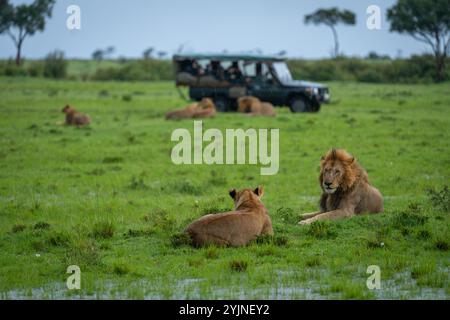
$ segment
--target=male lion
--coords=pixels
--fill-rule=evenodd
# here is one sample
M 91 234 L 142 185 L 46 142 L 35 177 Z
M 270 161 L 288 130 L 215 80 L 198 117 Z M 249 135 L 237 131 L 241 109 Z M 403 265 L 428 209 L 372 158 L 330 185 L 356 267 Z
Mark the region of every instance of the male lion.
M 193 118 L 210 118 L 215 116 L 216 114 L 216 109 L 212 99 L 208 98 L 203 98 L 198 104 L 196 109 L 193 115 Z
M 342 149 L 331 149 L 322 159 L 319 180 L 323 192 L 320 201 L 320 211 L 314 213 L 304 214 L 299 224 L 303 225 L 311 223 L 318 220 L 329 219 L 336 219 L 348 217 L 365 212 L 374 213 L 378 213 L 383 211 L 383 199 L 381 193 L 369 183 L 367 172 L 360 166 L 355 158 L 346 151 Z
M 246 189 L 239 191 L 232 189 L 229 193 L 234 200 L 235 210 L 229 212 L 206 215 L 190 224 L 185 231 L 191 236 L 194 246 L 201 246 L 213 244 L 223 246 L 242 246 L 247 244 L 260 235 L 273 235 L 272 223 L 267 210 L 260 199 L 264 192 L 263 187 L 260 186 L 254 190 Z
M 76 111 L 72 106 L 66 105 L 62 110 L 62 112 L 66 114 L 65 123 L 67 125 L 72 125 L 81 126 L 85 125 L 90 124 L 91 120 L 89 116 Z
M 171 111 L 166 114 L 166 119 L 169 120 L 181 119 L 196 118 L 207 118 L 214 117 L 216 113 L 215 106 L 213 102 L 210 98 L 203 98 L 200 102 L 196 102 L 191 104 L 184 108 Z
M 276 116 L 276 111 L 272 104 L 267 102 L 261 102 L 258 98 L 251 96 L 243 96 L 238 99 L 238 112 L 245 113 L 252 115 L 275 116 Z

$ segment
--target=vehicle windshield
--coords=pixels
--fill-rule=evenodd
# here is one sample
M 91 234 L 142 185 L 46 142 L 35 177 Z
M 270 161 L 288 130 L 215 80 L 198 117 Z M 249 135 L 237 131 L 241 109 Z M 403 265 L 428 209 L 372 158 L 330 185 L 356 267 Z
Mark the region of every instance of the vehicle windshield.
M 289 82 L 293 80 L 292 76 L 285 62 L 275 62 L 274 64 L 273 62 L 273 67 L 277 76 L 279 80 L 283 83 Z

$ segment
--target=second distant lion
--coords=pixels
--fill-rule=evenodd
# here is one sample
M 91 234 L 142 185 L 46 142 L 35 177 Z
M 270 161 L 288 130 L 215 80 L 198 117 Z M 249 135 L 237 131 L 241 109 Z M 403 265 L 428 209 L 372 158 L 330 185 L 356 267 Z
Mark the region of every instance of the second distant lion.
M 245 113 L 251 115 L 274 116 L 276 116 L 276 112 L 275 109 L 271 103 L 261 101 L 257 98 L 252 96 L 244 96 L 238 99 L 238 112 Z
M 212 99 L 208 98 L 204 98 L 199 102 L 193 103 L 182 109 L 175 110 L 171 111 L 166 114 L 166 119 L 169 120 L 183 119 L 196 118 L 210 118 L 216 116 L 216 109 Z

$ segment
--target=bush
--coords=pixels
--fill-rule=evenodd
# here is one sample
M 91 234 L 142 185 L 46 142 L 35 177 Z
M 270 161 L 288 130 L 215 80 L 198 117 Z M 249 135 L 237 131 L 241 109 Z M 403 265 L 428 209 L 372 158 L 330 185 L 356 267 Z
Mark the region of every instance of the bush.
M 101 261 L 101 253 L 99 248 L 96 243 L 92 240 L 88 239 L 78 239 L 74 241 L 71 241 L 67 249 L 64 254 L 64 262 L 66 265 L 70 265 L 74 264 L 78 265 L 82 268 L 87 266 L 98 265 Z
M 44 72 L 43 70 L 44 77 L 50 78 L 61 79 L 66 77 L 67 73 L 67 61 L 65 61 L 63 52 L 57 50 L 53 52 L 48 54 L 44 62 Z
M 434 241 L 434 245 L 436 249 L 443 251 L 448 251 L 450 246 L 450 242 L 448 238 L 440 237 L 442 238 L 439 238 Z
M 295 79 L 303 79 L 319 81 L 338 80 L 345 80 L 376 83 L 428 83 L 434 81 L 435 77 L 435 64 L 433 55 L 414 55 L 408 59 L 398 59 L 394 60 L 386 59 L 373 59 L 374 55 L 372 53 L 371 58 L 366 59 L 342 57 L 335 59 L 304 61 L 306 60 L 290 60 L 287 62 L 292 74 Z M 446 68 L 444 74 L 444 80 L 450 79 L 450 58 L 446 59 Z
M 97 223 L 93 226 L 92 235 L 96 238 L 104 238 L 104 239 L 113 237 L 115 232 L 115 228 L 114 224 L 110 221 L 103 221 Z
M 41 61 L 34 61 L 30 63 L 30 64 L 27 68 L 27 74 L 31 77 L 42 77 L 44 74 L 44 63 Z
M 428 217 L 423 215 L 419 213 L 403 211 L 402 212 L 396 213 L 392 216 L 394 226 L 399 229 L 403 228 L 420 226 L 425 224 L 428 219 Z
M 45 230 L 50 228 L 50 224 L 46 222 L 39 222 L 34 225 L 34 229 L 37 230 L 42 229 L 40 230 Z
M 288 244 L 288 238 L 284 236 L 280 236 L 276 235 L 273 236 L 269 235 L 260 235 L 253 241 L 257 244 L 268 244 L 278 246 L 287 246 Z
M 297 60 L 292 60 L 287 62 L 289 67 L 292 73 L 294 79 L 305 79 L 318 81 L 339 80 L 343 80 L 343 75 L 338 72 L 337 65 L 335 61 L 329 60 L 307 61 Z
M 336 63 L 339 69 L 341 74 L 347 74 L 351 75 L 351 78 L 357 78 L 358 74 L 370 71 L 374 72 L 374 66 L 378 65 L 367 63 L 365 60 L 353 58 L 341 58 L 336 61 Z
M 450 190 L 448 186 L 444 186 L 441 191 L 437 191 L 433 189 L 428 189 L 426 190 L 429 198 L 433 206 L 446 212 L 450 212 Z
M 17 66 L 14 61 L 10 59 L 11 60 L 3 61 L 0 65 L 0 75 L 9 76 L 25 76 L 27 75 L 27 71 L 21 66 Z
M 136 60 L 122 63 L 119 67 L 114 68 L 110 67 L 97 69 L 92 78 L 94 80 L 98 80 L 103 81 L 107 80 L 126 81 L 149 81 L 172 80 L 174 79 L 173 68 L 170 61 L 153 60 Z
M 124 261 L 118 261 L 113 264 L 113 272 L 117 275 L 125 275 L 130 273 L 131 271 L 131 266 L 127 263 Z
M 132 96 L 128 94 L 124 94 L 126 95 L 122 95 L 122 100 L 126 102 L 130 102 L 132 100 Z
M 374 70 L 365 70 L 357 75 L 356 79 L 360 82 L 375 83 L 381 83 L 384 81 L 383 76 L 382 74 Z
M 244 272 L 247 270 L 248 266 L 248 262 L 244 260 L 233 260 L 232 262 L 231 260 L 229 265 L 231 270 L 235 272 Z
M 11 231 L 14 233 L 19 233 L 25 230 L 26 229 L 26 225 L 19 223 L 20 224 L 16 224 L 12 227 Z
M 72 238 L 70 234 L 66 232 L 60 232 L 62 231 L 58 232 L 52 232 L 48 237 L 48 243 L 53 246 L 60 247 L 66 247 L 70 245 L 72 241 Z
M 307 232 L 310 236 L 320 239 L 325 239 L 332 238 L 336 237 L 336 233 L 335 231 L 332 223 L 328 221 L 324 221 L 320 220 L 316 221 L 309 225 Z
M 291 225 L 294 224 L 298 223 L 298 222 L 300 219 L 300 215 L 293 210 L 292 208 L 288 207 L 281 207 L 277 209 L 276 215 L 280 217 L 283 223 Z
M 107 80 L 119 80 L 119 69 L 111 67 L 107 68 L 103 68 L 97 69 L 93 76 L 92 75 L 92 80 L 104 81 Z
M 192 240 L 189 234 L 182 232 L 184 233 L 178 233 L 171 235 L 170 240 L 171 243 L 173 247 L 177 248 L 178 247 L 186 245 L 192 245 Z

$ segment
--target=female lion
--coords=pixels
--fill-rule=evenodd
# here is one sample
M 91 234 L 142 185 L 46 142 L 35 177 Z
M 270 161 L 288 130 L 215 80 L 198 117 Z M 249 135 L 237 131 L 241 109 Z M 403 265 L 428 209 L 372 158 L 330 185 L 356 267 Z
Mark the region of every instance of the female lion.
M 232 189 L 229 193 L 234 200 L 235 210 L 229 212 L 214 214 L 209 214 L 191 223 L 185 230 L 190 236 L 195 246 L 200 246 L 213 244 L 224 246 L 242 246 L 247 244 L 260 235 L 273 235 L 273 230 L 271 220 L 265 207 L 260 199 L 265 191 L 261 186 L 254 190 L 246 189 L 239 191 Z

